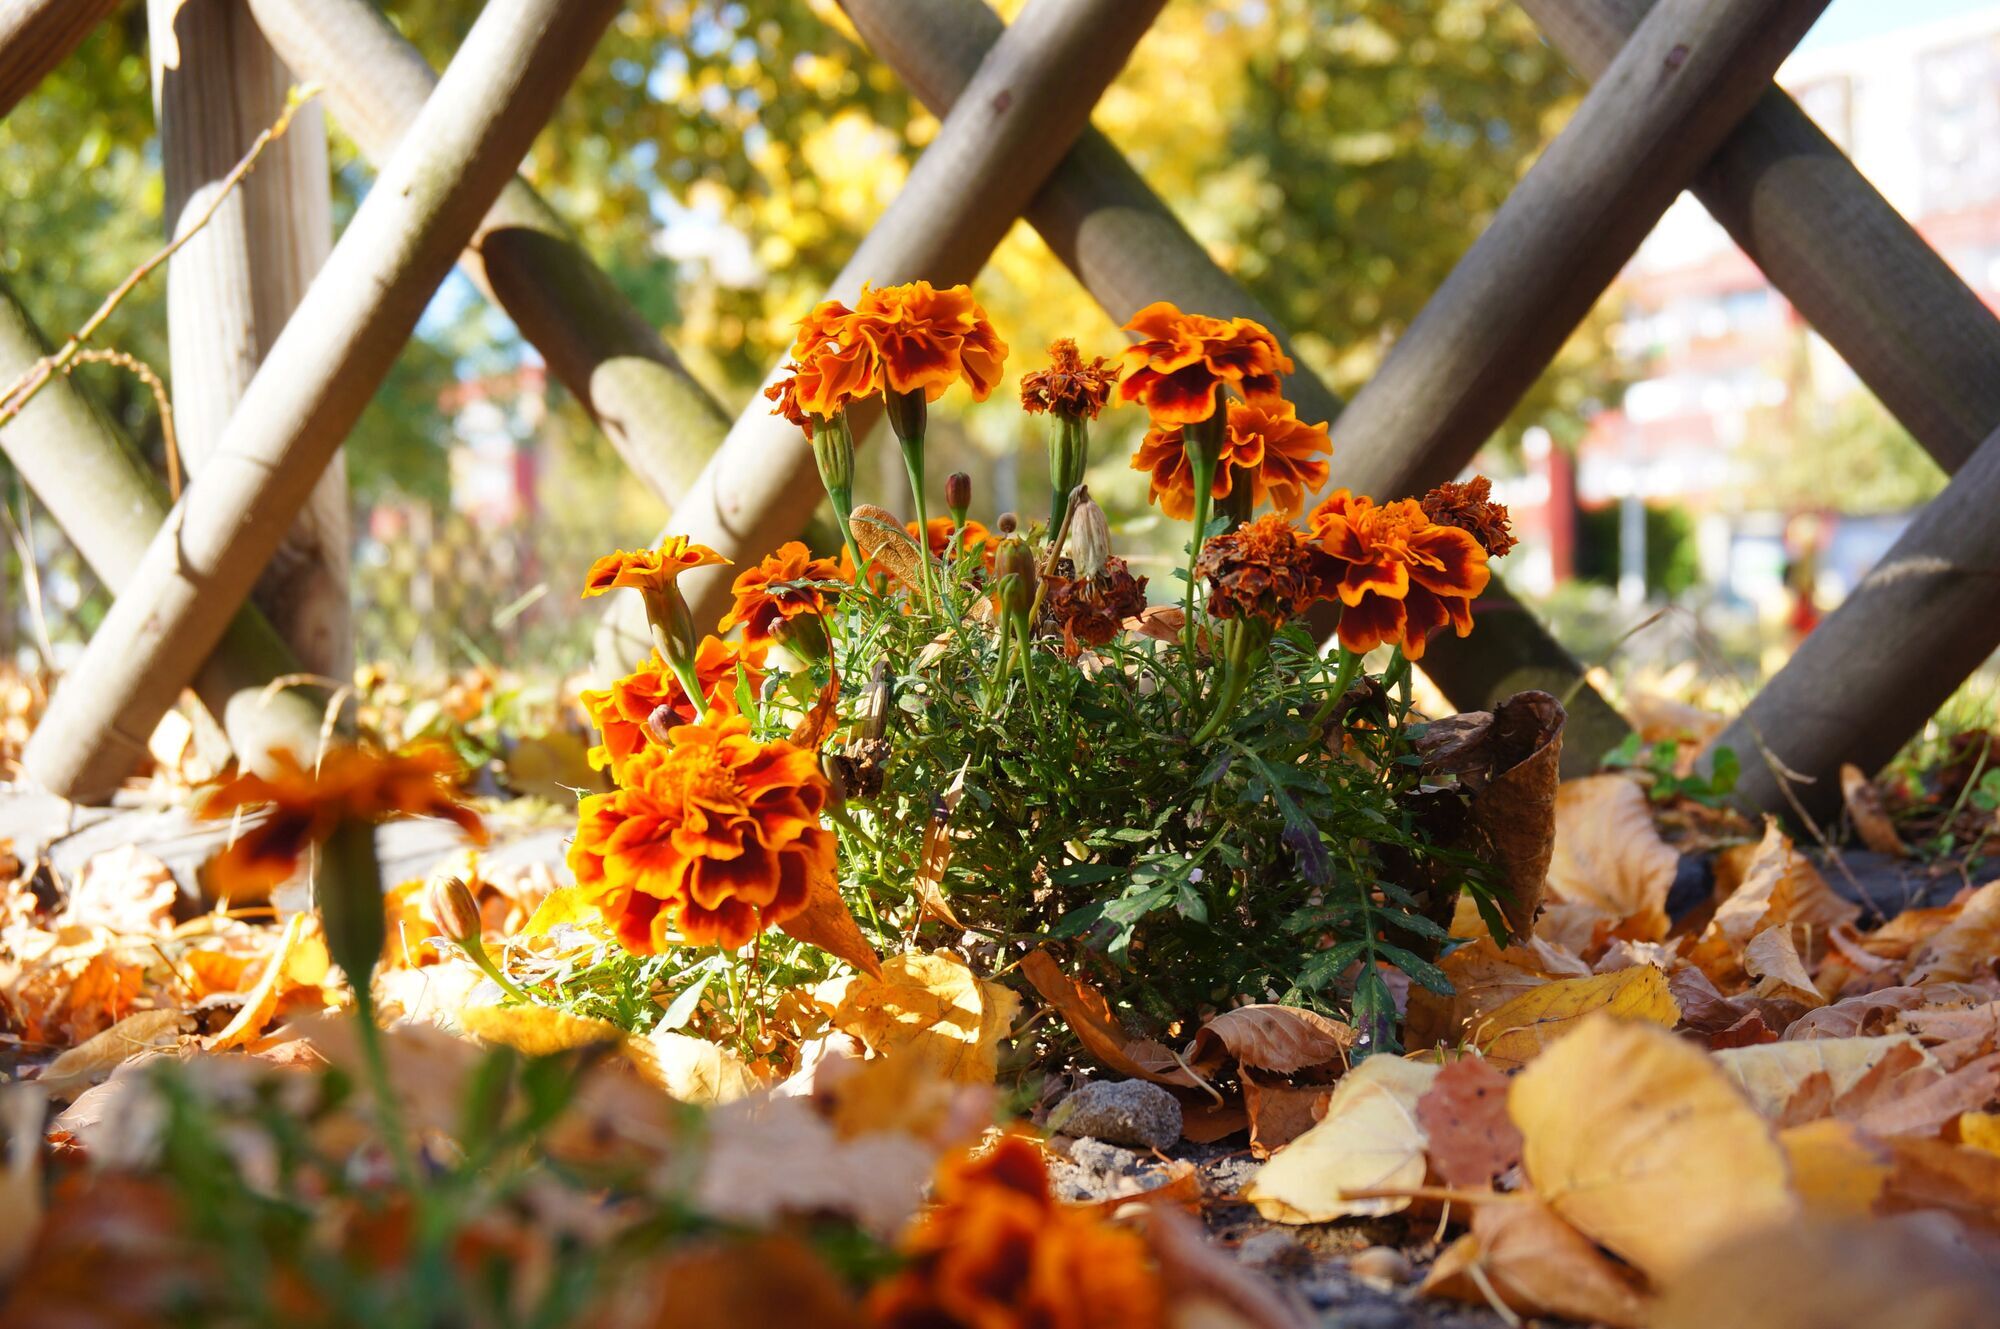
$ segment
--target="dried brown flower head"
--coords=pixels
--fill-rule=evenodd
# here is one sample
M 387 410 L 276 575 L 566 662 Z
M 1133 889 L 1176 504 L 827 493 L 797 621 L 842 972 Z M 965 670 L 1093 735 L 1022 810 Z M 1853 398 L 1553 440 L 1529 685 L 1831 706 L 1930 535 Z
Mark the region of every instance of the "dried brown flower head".
M 1421 501 L 1422 510 L 1435 523 L 1467 531 L 1492 557 L 1504 556 L 1518 543 L 1512 532 L 1509 511 L 1505 505 L 1491 500 L 1491 480 L 1478 474 L 1467 483 L 1447 482 L 1429 491 Z
M 1257 618 L 1275 627 L 1303 612 L 1310 604 L 1327 596 L 1328 559 L 1281 515 L 1272 513 L 1205 542 L 1196 571 L 1209 583 L 1208 611 L 1217 618 Z
M 1099 646 L 1114 640 L 1127 619 L 1138 616 L 1146 607 L 1146 577 L 1133 575 L 1124 559 L 1107 555 L 1103 572 L 1096 576 L 1080 576 L 1070 558 L 1058 559 L 1047 579 L 1040 629 L 1060 632 L 1072 654 L 1080 644 Z
M 1101 412 L 1119 375 L 1119 369 L 1104 357 L 1095 357 L 1086 363 L 1073 339 L 1063 338 L 1052 343 L 1049 348 L 1051 362 L 1048 368 L 1027 373 L 1021 378 L 1022 408 L 1031 413 L 1051 413 L 1094 420 Z

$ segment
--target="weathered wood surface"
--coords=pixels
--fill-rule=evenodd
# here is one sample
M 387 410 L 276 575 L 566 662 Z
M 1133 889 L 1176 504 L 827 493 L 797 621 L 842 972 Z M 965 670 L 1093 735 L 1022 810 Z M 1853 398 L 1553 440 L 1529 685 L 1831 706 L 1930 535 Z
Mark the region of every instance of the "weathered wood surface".
M 944 285 L 972 279 L 1084 127 L 1094 104 L 1158 12 L 1164 0 L 1034 0 L 989 54 L 897 196 L 865 237 L 827 294 L 852 301 L 866 282 L 884 284 L 921 279 Z M 769 402 L 755 395 L 674 515 L 673 530 L 733 558 L 755 561 L 797 533 L 824 498 L 809 445 L 801 430 L 769 412 Z M 713 624 L 728 607 L 729 569 L 691 571 L 683 579 L 697 624 Z M 617 632 L 620 616 L 610 616 L 599 657 L 614 666 L 643 658 L 645 640 L 639 632 Z
M 323 470 L 387 372 L 429 300 L 618 8 L 617 0 L 491 0 L 401 148 L 365 200 L 247 391 L 206 468 L 185 493 L 175 520 L 154 540 L 78 663 L 57 690 L 23 758 L 36 783 L 80 802 L 107 799 L 133 767 L 156 723 L 218 641 Z
M 80 45 L 92 30 L 119 7 L 122 0 L 0 0 L 0 117 L 10 111 Z
M 182 456 L 190 475 L 201 474 L 256 372 L 331 250 L 332 232 L 329 167 L 323 114 L 315 102 L 298 109 L 286 133 L 267 145 L 255 170 L 224 197 L 207 222 L 172 258 L 166 274 L 173 410 Z M 150 0 L 154 96 L 166 188 L 165 213 L 169 235 L 185 235 L 208 210 L 239 160 L 284 111 L 293 76 L 262 36 L 243 0 Z M 343 679 L 352 671 L 349 501 L 345 467 L 337 461 L 321 472 L 309 498 L 259 579 L 253 599 L 310 672 Z M 173 43 L 159 35 L 172 24 Z
M 688 370 L 678 355 L 593 261 L 568 226 L 526 181 L 517 176 L 506 185 L 459 261 L 466 274 L 501 307 L 598 424 L 636 476 L 669 508 L 677 502 L 726 435 L 730 416 Z M 390 159 L 438 80 L 421 54 L 366 0 L 249 0 L 250 8 L 278 51 L 299 76 L 321 84 L 335 121 L 378 168 Z
M 1539 376 L 1675 197 L 1762 95 L 1773 73 L 1825 6 L 1827 0 L 1759 0 L 1743 3 L 1659 0 L 1554 141 L 1545 150 L 1331 430 L 1344 484 L 1382 499 L 1418 494 L 1462 470 Z

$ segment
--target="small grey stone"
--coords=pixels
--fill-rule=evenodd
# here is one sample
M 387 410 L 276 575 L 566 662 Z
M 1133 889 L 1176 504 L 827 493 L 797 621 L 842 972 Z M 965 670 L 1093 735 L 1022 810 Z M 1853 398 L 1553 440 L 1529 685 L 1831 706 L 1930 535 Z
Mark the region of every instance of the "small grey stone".
M 1137 1177 L 1146 1172 L 1153 1163 L 1150 1158 L 1131 1149 L 1092 1137 L 1076 1138 L 1069 1148 L 1068 1155 L 1074 1165 L 1104 1177 L 1118 1179 Z
M 1182 1129 L 1182 1112 L 1178 1100 L 1164 1088 L 1141 1080 L 1089 1082 L 1058 1104 L 1046 1123 L 1052 1132 L 1163 1151 L 1178 1143 Z

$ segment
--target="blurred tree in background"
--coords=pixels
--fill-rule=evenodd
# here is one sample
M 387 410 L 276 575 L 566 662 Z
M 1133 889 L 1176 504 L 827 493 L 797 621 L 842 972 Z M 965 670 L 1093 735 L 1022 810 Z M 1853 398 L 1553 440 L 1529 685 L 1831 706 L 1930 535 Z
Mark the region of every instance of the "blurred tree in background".
M 1344 393 L 1361 383 L 1573 106 L 1579 88 L 1511 0 L 1223 0 L 1169 5 L 1095 117 L 1203 242 L 1293 329 L 1304 357 Z M 938 125 L 862 47 L 833 0 L 633 0 L 523 168 L 592 252 L 729 408 L 741 408 L 806 311 L 902 182 Z M 72 328 L 160 240 L 160 185 L 145 62 L 143 6 L 131 4 L 0 128 L 0 272 L 49 330 Z M 347 447 L 357 502 L 445 502 L 451 425 L 438 400 L 453 380 L 504 370 L 530 355 L 508 325 L 455 277 Z M 978 288 L 1012 348 L 1016 376 L 1059 334 L 1109 352 L 1120 336 L 1024 224 L 1012 231 Z M 546 428 L 562 445 L 540 521 L 641 541 L 662 516 L 655 503 L 618 477 L 609 449 L 559 391 Z M 1015 411 L 1012 377 L 986 406 L 945 412 L 946 450 L 987 464 L 1026 447 L 1017 489 L 978 500 L 1035 504 L 1044 485 L 1038 432 Z M 1582 410 L 1605 390 L 1608 356 L 1593 324 L 1510 424 L 1575 437 Z M 381 8 L 441 68 L 480 11 L 480 0 L 396 0 Z M 1108 417 L 1091 483 L 1120 511 L 1143 511 L 1144 479 L 1124 468 L 1137 413 Z M 164 369 L 164 282 L 154 278 L 118 313 L 106 339 Z M 125 425 L 157 455 L 157 428 L 144 389 L 112 372 L 90 371 Z M 337 222 L 349 216 L 372 175 L 333 125 Z M 1011 20 L 1024 0 L 998 4 Z

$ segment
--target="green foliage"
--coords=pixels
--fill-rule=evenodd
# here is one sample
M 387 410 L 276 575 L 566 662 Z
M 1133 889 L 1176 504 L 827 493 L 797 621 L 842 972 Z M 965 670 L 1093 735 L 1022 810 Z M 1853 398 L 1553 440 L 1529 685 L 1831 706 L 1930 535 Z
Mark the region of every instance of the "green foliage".
M 1721 807 L 1733 792 L 1741 773 L 1740 759 L 1733 748 L 1723 747 L 1715 752 L 1708 772 L 1678 773 L 1682 745 L 1670 740 L 1662 740 L 1646 746 L 1635 732 L 1604 756 L 1602 764 L 1609 769 L 1631 769 L 1645 773 L 1648 793 L 1653 801 L 1664 803 L 1685 797 L 1711 807 Z

